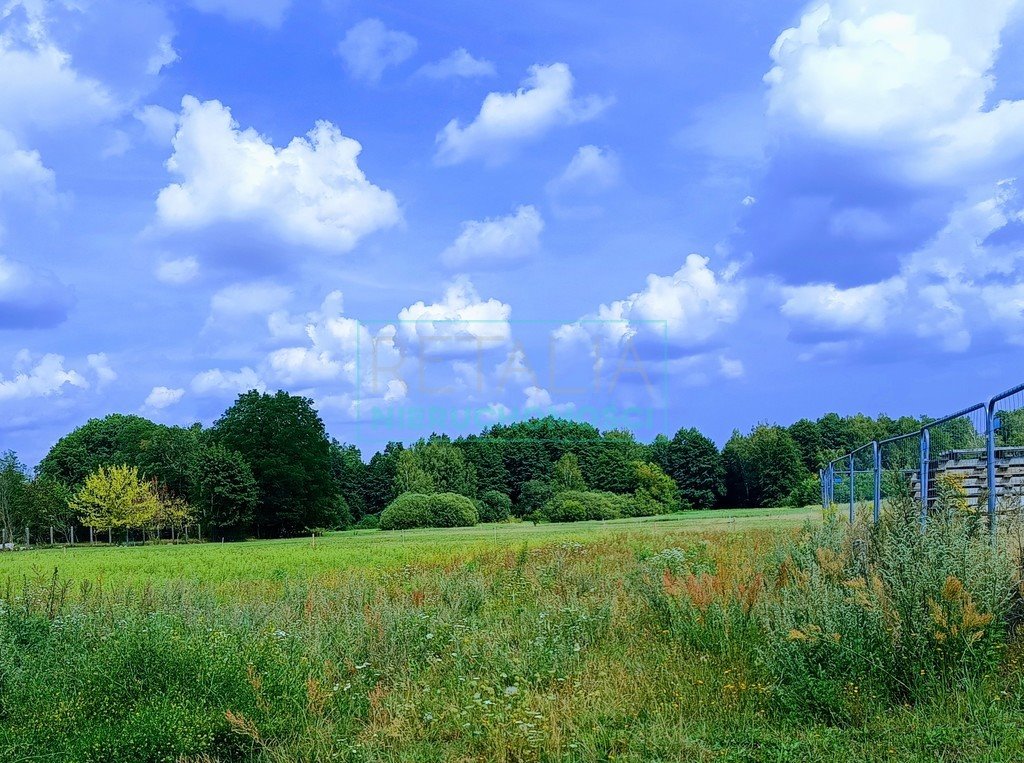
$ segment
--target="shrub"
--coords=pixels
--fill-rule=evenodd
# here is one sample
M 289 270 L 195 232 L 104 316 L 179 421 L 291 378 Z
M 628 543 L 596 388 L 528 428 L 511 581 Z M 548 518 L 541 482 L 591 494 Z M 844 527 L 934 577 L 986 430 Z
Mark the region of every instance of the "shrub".
M 971 687 L 997 668 L 1013 586 L 1012 570 L 1004 554 L 992 548 L 973 517 L 963 515 L 953 500 L 936 502 L 926 532 L 919 531 L 914 502 L 909 493 L 892 499 L 880 525 L 848 527 L 835 519 L 810 532 L 790 549 L 779 569 L 780 588 L 773 603 L 764 610 L 764 624 L 771 646 L 761 652 L 761 664 L 778 686 L 777 697 L 783 705 L 800 714 L 810 713 L 829 722 L 849 719 L 857 714 L 857 703 L 884 702 L 895 705 L 919 700 L 952 685 Z
M 471 526 L 477 524 L 479 520 L 478 512 L 473 501 L 465 496 L 454 493 L 439 493 L 427 497 L 428 501 L 430 522 L 428 526 L 437 527 L 452 527 Z
M 570 522 L 588 520 L 601 520 L 618 518 L 631 513 L 632 503 L 628 496 L 597 491 L 565 491 L 557 493 L 545 503 L 540 511 L 541 517 L 552 522 Z
M 679 508 L 676 485 L 672 478 L 665 474 L 660 467 L 653 463 L 638 461 L 634 463 L 637 486 L 634 493 L 629 516 L 650 516 L 670 513 Z
M 478 520 L 477 510 L 472 500 L 464 496 L 452 493 L 442 493 L 429 495 L 414 493 L 404 493 L 389 504 L 380 515 L 380 526 L 381 530 L 407 529 L 425 527 L 454 527 L 475 525 Z
M 482 494 L 479 508 L 480 522 L 503 522 L 508 520 L 511 514 L 512 503 L 510 498 L 502 492 L 495 490 L 487 490 Z
M 376 529 L 380 529 L 381 519 L 380 514 L 370 514 L 361 518 L 353 527 L 353 529 L 361 530 Z

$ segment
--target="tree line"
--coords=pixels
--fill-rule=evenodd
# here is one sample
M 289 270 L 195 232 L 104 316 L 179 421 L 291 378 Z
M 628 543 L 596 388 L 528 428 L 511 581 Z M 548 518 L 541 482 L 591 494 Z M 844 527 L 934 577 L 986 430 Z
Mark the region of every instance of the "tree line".
M 212 426 L 165 426 L 135 415 L 114 414 L 89 421 L 58 440 L 32 473 L 9 451 L 0 460 L 0 523 L 9 539 L 26 527 L 35 536 L 52 527 L 65 536 L 72 526 L 122 529 L 159 537 L 198 524 L 210 538 L 273 537 L 317 530 L 374 524 L 386 508 L 403 495 L 455 495 L 471 501 L 481 521 L 498 521 L 513 516 L 558 520 L 660 513 L 676 510 L 813 504 L 819 501 L 818 468 L 868 441 L 919 430 L 926 418 L 827 414 L 816 420 L 802 419 L 787 427 L 761 423 L 746 433 L 735 431 L 722 449 L 695 428 L 683 428 L 645 443 L 626 430 L 600 431 L 590 424 L 551 416 L 494 425 L 477 434 L 455 438 L 439 433 L 407 445 L 395 440 L 366 460 L 357 447 L 330 438 L 311 400 L 287 393 L 242 393 Z M 933 435 L 933 453 L 942 448 L 975 447 L 979 434 L 964 420 Z M 417 510 L 455 516 L 464 511 L 458 500 L 421 501 Z M 407 500 L 390 517 L 406 523 L 413 503 Z M 914 458 L 914 442 L 886 468 L 901 468 L 897 460 Z M 1024 432 L 1023 420 L 1006 419 L 1007 432 Z

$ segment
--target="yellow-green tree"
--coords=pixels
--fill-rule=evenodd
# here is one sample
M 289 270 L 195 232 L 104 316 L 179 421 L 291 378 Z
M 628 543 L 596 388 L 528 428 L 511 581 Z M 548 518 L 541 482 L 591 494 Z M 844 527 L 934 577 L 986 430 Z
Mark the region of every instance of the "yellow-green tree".
M 140 477 L 138 468 L 123 465 L 106 467 L 102 466 L 87 476 L 83 485 L 74 498 L 71 505 L 81 517 L 83 523 L 92 527 L 133 529 L 151 527 L 161 511 L 161 503 L 151 484 Z

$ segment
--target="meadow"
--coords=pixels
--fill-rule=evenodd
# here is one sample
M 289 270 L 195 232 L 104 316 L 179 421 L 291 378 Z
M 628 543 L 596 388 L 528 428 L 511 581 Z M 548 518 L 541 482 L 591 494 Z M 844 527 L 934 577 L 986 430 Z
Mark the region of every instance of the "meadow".
M 563 525 L 515 523 L 453 530 L 355 531 L 314 538 L 223 544 L 46 550 L 0 555 L 0 761 L 438 761 L 611 761 L 1021 760 L 1024 756 L 1021 654 L 1010 628 L 1014 621 L 1014 568 L 961 518 L 937 519 L 925 537 L 895 515 L 878 528 L 844 523 L 810 509 L 699 512 L 646 519 Z

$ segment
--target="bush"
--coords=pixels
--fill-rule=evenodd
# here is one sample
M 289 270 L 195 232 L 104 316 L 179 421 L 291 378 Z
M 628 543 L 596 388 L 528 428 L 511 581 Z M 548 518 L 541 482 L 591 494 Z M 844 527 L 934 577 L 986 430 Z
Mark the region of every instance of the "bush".
M 829 722 L 848 721 L 867 703 L 898 705 L 925 699 L 942 689 L 974 686 L 997 670 L 1014 586 L 1009 562 L 977 529 L 977 518 L 960 513 L 954 503 L 938 499 L 925 532 L 919 531 L 915 501 L 908 494 L 892 499 L 880 525 L 848 527 L 834 518 L 812 531 L 789 550 L 777 576 L 782 583 L 775 600 L 764 610 L 764 624 L 771 646 L 761 653 L 761 664 L 778 688 L 777 697 L 781 704 L 802 716 L 810 714 Z
M 820 478 L 817 476 L 807 476 L 794 488 L 784 502 L 784 505 L 792 507 L 801 507 L 817 505 L 820 506 L 821 502 L 821 493 Z
M 380 528 L 381 518 L 380 514 L 370 514 L 363 517 L 354 525 L 352 529 L 361 530 L 378 529 Z
M 511 514 L 512 504 L 511 500 L 508 496 L 501 492 L 496 490 L 487 490 L 482 495 L 479 504 L 479 508 L 480 522 L 503 522 L 508 520 Z
M 404 493 L 389 504 L 380 515 L 380 530 L 406 529 L 428 527 L 454 527 L 475 525 L 479 519 L 476 507 L 471 499 L 454 493 L 443 493 L 428 495 L 416 493 Z
M 539 512 L 542 518 L 552 522 L 566 522 L 613 519 L 632 515 L 633 504 L 629 496 L 597 491 L 565 491 L 557 493 L 547 501 Z
M 477 524 L 479 520 L 478 512 L 473 501 L 465 496 L 454 493 L 439 493 L 428 496 L 429 514 L 431 522 L 428 526 L 437 527 L 452 527 L 471 526 Z

